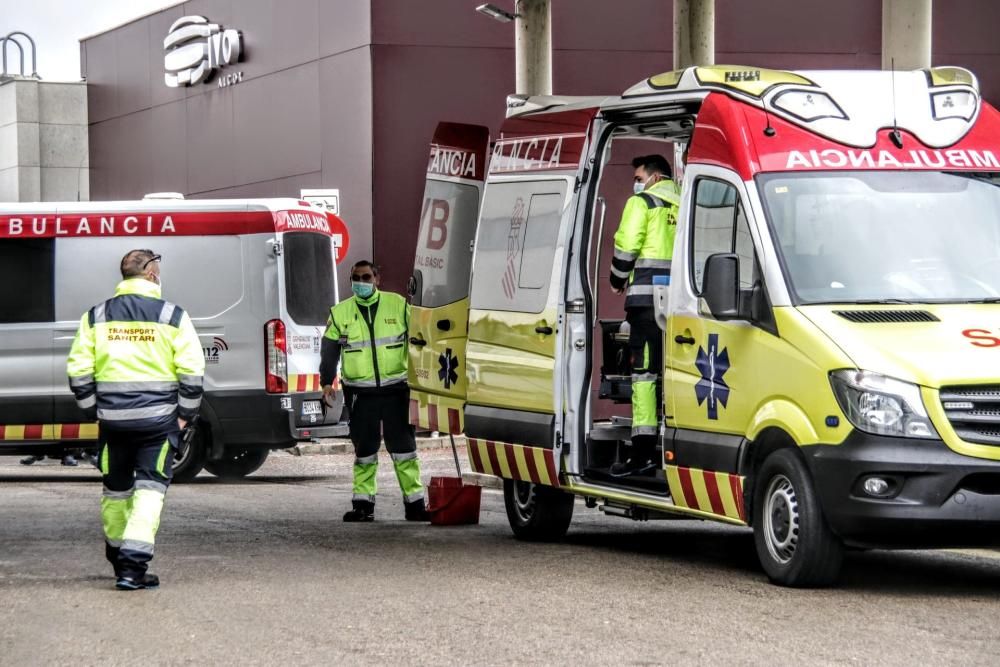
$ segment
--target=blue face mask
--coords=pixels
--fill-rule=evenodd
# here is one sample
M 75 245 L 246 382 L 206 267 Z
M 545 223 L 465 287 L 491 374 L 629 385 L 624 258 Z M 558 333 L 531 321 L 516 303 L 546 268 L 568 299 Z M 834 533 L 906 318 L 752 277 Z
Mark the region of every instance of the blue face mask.
M 353 293 L 358 297 L 363 299 L 367 299 L 374 293 L 375 287 L 373 283 L 352 281 L 351 285 Z

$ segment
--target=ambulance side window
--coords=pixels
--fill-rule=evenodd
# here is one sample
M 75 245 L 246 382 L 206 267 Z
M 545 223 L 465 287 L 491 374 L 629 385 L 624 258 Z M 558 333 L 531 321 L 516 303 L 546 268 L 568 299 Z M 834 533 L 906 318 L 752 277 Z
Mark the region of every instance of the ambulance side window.
M 564 180 L 489 184 L 484 201 L 476 243 L 476 255 L 470 297 L 471 307 L 478 309 L 536 313 L 542 312 L 546 306 L 552 276 L 566 186 Z
M 0 239 L 0 285 L 5 286 L 0 291 L 0 323 L 53 322 L 54 318 L 54 239 Z
M 470 245 L 475 235 L 480 193 L 476 186 L 428 179 L 417 245 L 415 268 L 421 275 L 422 292 L 414 303 L 429 308 L 440 307 L 460 300 L 468 296 L 469 274 L 472 257 Z
M 736 253 L 740 260 L 740 290 L 750 289 L 753 285 L 755 258 L 753 244 L 744 210 L 735 187 L 724 182 L 711 179 L 700 179 L 696 184 L 691 253 L 692 283 L 696 293 L 701 294 L 705 261 L 710 255 L 720 253 Z

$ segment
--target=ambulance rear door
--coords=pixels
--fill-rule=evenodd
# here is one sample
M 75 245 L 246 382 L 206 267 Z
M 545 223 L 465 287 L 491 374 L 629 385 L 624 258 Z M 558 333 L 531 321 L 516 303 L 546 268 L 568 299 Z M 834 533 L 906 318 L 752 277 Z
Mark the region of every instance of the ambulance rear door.
M 486 127 L 453 123 L 439 123 L 430 147 L 413 274 L 408 287 L 411 303 L 409 344 L 410 422 L 419 428 L 448 433 L 463 432 L 462 412 L 466 396 L 465 359 L 468 330 L 469 282 L 474 241 L 485 177 L 489 132 Z
M 598 108 L 580 108 L 515 116 L 507 120 L 493 149 L 476 241 L 471 289 L 467 379 L 468 391 L 465 419 L 471 466 L 477 472 L 538 484 L 558 486 L 567 421 L 565 393 L 566 369 L 576 356 L 587 356 L 584 338 L 588 326 L 584 300 L 574 298 L 576 275 L 569 267 L 580 260 L 573 251 L 576 215 L 589 173 L 586 159 L 589 134 Z
M 329 221 L 324 211 L 304 208 L 300 210 L 282 210 L 275 213 L 279 258 L 278 278 L 280 318 L 267 324 L 265 335 L 268 342 L 280 333 L 285 349 L 287 394 L 300 394 L 320 391 L 319 371 L 321 342 L 331 307 L 336 303 L 333 251 Z M 340 414 L 331 414 L 327 420 L 319 396 L 295 398 L 291 401 L 297 428 L 316 427 L 339 420 Z

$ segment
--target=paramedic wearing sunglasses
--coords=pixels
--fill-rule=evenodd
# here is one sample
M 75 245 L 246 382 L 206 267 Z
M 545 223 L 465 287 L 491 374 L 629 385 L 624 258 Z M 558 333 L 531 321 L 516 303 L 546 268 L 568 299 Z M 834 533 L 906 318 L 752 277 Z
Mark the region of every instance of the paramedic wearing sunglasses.
M 320 377 L 325 398 L 335 393 L 332 383 L 337 373 L 338 362 L 342 362 L 341 377 L 350 414 L 350 436 L 355 449 L 352 508 L 343 517 L 346 522 L 368 522 L 374 519 L 378 457 L 382 434 L 390 453 L 403 496 L 406 521 L 428 521 L 429 517 L 425 504 L 413 427 L 409 423 L 409 391 L 407 383 L 408 354 L 406 340 L 410 307 L 401 295 L 378 290 L 379 278 L 377 268 L 369 261 L 359 261 L 352 268 L 351 284 L 354 296 L 332 307 L 321 349 Z
M 172 466 L 182 427 L 199 412 L 203 388 L 204 362 L 202 347 L 189 315 L 180 307 L 161 298 L 160 256 L 147 248 L 128 251 L 119 264 L 123 280 L 117 286 L 114 297 L 96 305 L 83 315 L 68 358 L 69 385 L 86 417 L 99 422 L 100 466 L 104 483 L 101 514 L 106 544 L 106 556 L 113 566 L 118 590 L 131 590 L 158 587 L 159 577 L 147 573 L 165 496 L 172 477 Z

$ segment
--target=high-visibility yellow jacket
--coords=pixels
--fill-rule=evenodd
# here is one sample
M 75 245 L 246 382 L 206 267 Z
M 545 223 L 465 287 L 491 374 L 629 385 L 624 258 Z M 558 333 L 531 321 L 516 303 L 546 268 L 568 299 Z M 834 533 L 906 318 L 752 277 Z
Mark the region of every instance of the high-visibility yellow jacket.
M 611 284 L 616 290 L 627 286 L 625 308 L 640 307 L 653 307 L 653 278 L 658 275 L 669 275 L 675 237 L 677 213 L 680 201 L 678 188 L 674 182 L 668 179 L 662 179 L 641 193 L 628 199 L 624 208 L 620 225 L 614 237 L 614 253 L 611 269 Z
M 336 372 L 338 357 L 342 359 L 341 379 L 347 387 L 359 389 L 375 389 L 396 385 L 406 385 L 408 361 L 406 339 L 408 327 L 409 305 L 401 295 L 377 290 L 370 298 L 364 299 L 354 296 L 332 307 L 325 335 L 320 373 L 322 385 L 330 384 Z
M 198 412 L 203 392 L 204 356 L 198 336 L 189 316 L 182 308 L 162 299 L 159 286 L 142 278 L 131 278 L 118 283 L 114 297 L 91 308 L 82 318 L 68 358 L 69 383 L 78 404 L 88 418 L 99 420 L 102 427 L 114 430 L 171 430 L 176 428 L 177 418 L 191 419 Z

